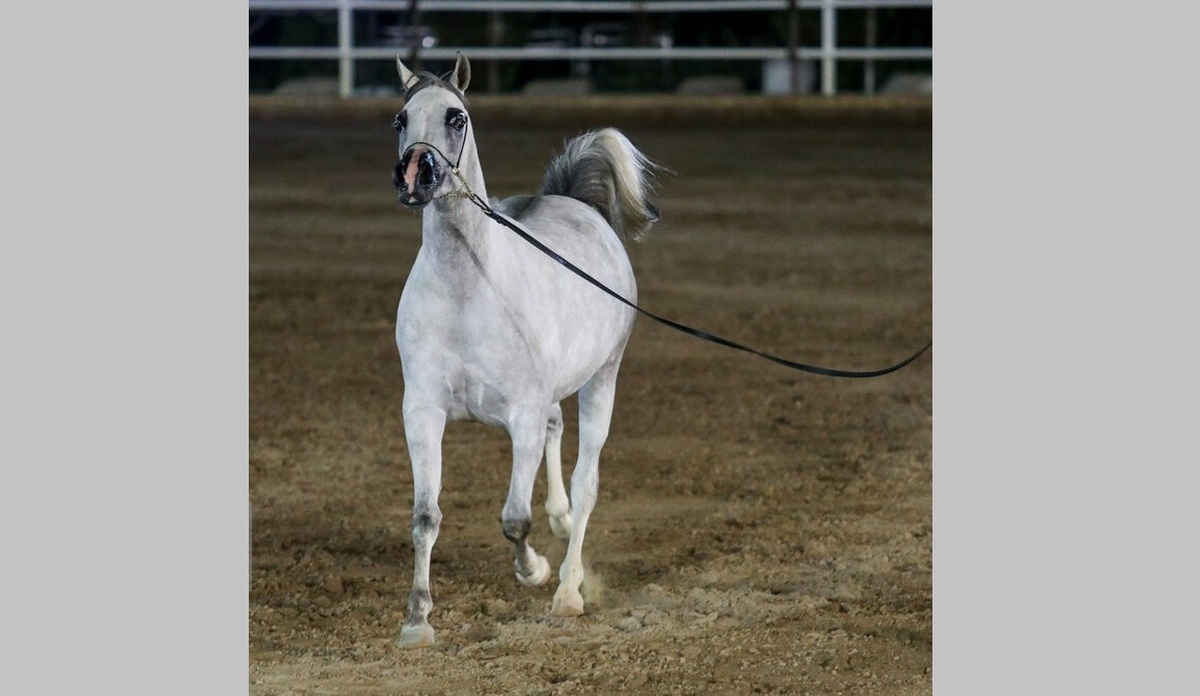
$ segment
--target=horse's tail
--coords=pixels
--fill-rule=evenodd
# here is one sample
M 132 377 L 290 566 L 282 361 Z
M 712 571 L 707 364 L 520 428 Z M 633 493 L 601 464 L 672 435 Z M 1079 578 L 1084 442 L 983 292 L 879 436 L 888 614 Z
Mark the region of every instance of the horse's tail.
M 563 152 L 550 163 L 544 176 L 542 193 L 569 196 L 592 206 L 600 212 L 622 239 L 640 239 L 659 217 L 659 212 L 647 197 L 653 187 L 654 174 L 660 167 L 648 159 L 618 129 L 606 128 L 585 133 L 567 142 Z

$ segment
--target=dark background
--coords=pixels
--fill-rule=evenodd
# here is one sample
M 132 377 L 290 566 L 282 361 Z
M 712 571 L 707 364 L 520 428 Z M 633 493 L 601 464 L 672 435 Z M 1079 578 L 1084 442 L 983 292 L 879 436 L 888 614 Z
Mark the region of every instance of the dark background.
M 567 13 L 501 13 L 497 46 L 518 47 L 533 45 L 577 46 L 660 46 L 664 40 L 677 47 L 786 47 L 788 42 L 788 13 L 759 11 L 731 12 Z M 520 91 L 530 80 L 590 76 L 594 92 L 673 92 L 685 78 L 697 76 L 739 77 L 747 92 L 761 92 L 763 65 L 757 60 L 595 61 L 502 61 L 495 73 L 495 84 L 491 72 L 480 65 L 473 78 L 479 91 L 504 92 Z M 353 18 L 355 46 L 396 46 L 401 53 L 423 37 L 431 37 L 440 46 L 490 46 L 488 13 L 419 12 L 415 22 L 403 11 L 356 11 Z M 250 46 L 335 46 L 338 38 L 335 11 L 251 11 L 249 17 Z M 876 8 L 876 47 L 932 47 L 932 8 Z M 337 77 L 335 60 L 254 60 L 250 62 L 250 92 L 267 94 L 289 79 L 314 76 Z M 867 44 L 867 9 L 841 9 L 837 11 L 837 42 L 840 47 L 861 47 Z M 395 80 L 394 64 L 389 60 L 356 62 L 356 89 L 392 88 Z M 862 92 L 865 78 L 860 61 L 839 60 L 837 80 L 839 92 Z M 897 72 L 932 72 L 931 61 L 876 61 L 877 86 Z M 820 11 L 814 9 L 800 11 L 800 47 L 810 49 L 820 45 Z M 450 69 L 448 63 L 435 61 L 422 66 L 435 71 Z

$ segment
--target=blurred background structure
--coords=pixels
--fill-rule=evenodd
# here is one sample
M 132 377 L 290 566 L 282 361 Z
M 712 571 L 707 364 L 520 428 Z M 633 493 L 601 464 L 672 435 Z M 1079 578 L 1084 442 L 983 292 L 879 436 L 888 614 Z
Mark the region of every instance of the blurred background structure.
M 449 70 L 459 50 L 472 59 L 472 92 L 565 94 L 644 93 L 721 94 L 932 94 L 932 0 L 249 0 L 249 80 L 251 93 L 390 98 L 398 93 L 394 58 L 401 55 L 408 65 L 438 72 Z

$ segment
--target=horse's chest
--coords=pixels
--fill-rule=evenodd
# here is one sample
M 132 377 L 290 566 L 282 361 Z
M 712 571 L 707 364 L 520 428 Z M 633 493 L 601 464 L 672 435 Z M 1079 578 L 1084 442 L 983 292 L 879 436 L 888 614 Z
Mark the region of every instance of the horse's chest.
M 496 424 L 506 422 L 513 405 L 543 390 L 542 377 L 537 369 L 539 348 L 534 338 L 519 330 L 511 317 L 504 317 L 502 312 L 477 305 L 450 302 L 406 291 L 398 311 L 397 344 L 404 369 L 407 390 L 414 390 L 445 408 L 452 419 L 469 419 Z

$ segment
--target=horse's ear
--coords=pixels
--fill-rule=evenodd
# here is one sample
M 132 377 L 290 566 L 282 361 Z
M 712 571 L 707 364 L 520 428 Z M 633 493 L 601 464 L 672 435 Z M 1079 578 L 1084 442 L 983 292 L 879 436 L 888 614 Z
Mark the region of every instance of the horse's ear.
M 398 73 L 403 87 L 406 93 L 418 79 L 416 75 L 404 65 L 398 55 L 396 59 Z
M 449 77 L 449 83 L 461 92 L 465 92 L 471 77 L 471 72 L 468 59 L 460 52 L 458 52 L 454 69 Z

